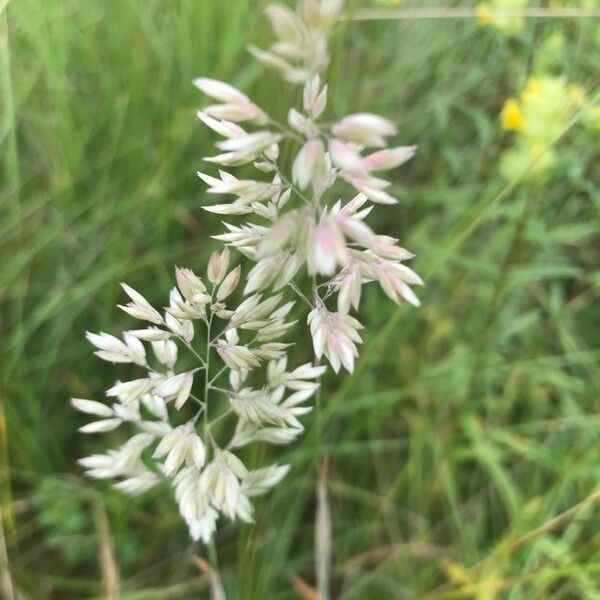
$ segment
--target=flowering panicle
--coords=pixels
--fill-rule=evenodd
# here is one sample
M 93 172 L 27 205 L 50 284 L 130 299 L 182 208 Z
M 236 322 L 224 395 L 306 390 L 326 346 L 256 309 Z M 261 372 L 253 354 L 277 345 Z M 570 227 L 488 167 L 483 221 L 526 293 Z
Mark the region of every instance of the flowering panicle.
M 232 201 L 204 207 L 209 211 L 225 215 L 253 215 L 261 220 L 238 224 L 224 222 L 227 231 L 215 238 L 234 247 L 256 263 L 248 275 L 244 293 L 253 294 L 270 288 L 277 291 L 300 280 L 306 272 L 314 282 L 308 297 L 313 309 L 309 318 L 316 357 L 325 356 L 337 372 L 341 365 L 352 372 L 360 338 L 335 329 L 335 323 L 356 323 L 347 319 L 348 312 L 359 308 L 362 284 L 376 281 L 388 297 L 397 303 L 406 302 L 418 306 L 420 302 L 411 287 L 424 284 L 420 277 L 404 263 L 414 255 L 397 245 L 397 239 L 375 233 L 365 220 L 376 204 L 393 204 L 397 201 L 389 191 L 390 182 L 380 176 L 381 172 L 399 167 L 415 155 L 415 145 L 388 147 L 388 140 L 398 132 L 395 124 L 386 118 L 366 112 L 354 113 L 330 122 L 322 122 L 329 91 L 322 78 L 329 63 L 328 37 L 343 8 L 342 0 L 301 0 L 295 12 L 279 4 L 268 5 L 266 12 L 277 39 L 268 51 L 253 48 L 252 53 L 265 64 L 276 69 L 287 81 L 304 86 L 301 106 L 289 109 L 285 125 L 270 117 L 244 94 L 226 84 L 203 78 L 196 81 L 197 87 L 207 95 L 225 104 L 209 106 L 198 113 L 201 120 L 224 139 L 216 147 L 228 152 L 206 159 L 225 167 L 253 162 L 259 172 L 268 174 L 269 179 L 241 179 L 221 168 L 217 176 L 200 172 L 199 177 L 209 185 L 209 193 L 233 197 Z M 295 156 L 288 174 L 279 160 L 279 146 L 283 143 L 295 145 Z M 339 179 L 355 190 L 349 200 L 330 198 L 333 184 Z M 331 297 L 336 298 L 337 314 L 328 310 L 324 304 Z M 246 131 L 238 125 L 239 120 L 258 126 L 256 131 Z
M 414 257 L 391 237 L 376 233 L 366 222 L 375 205 L 396 203 L 381 172 L 398 167 L 414 156 L 415 146 L 388 147 L 389 139 L 397 133 L 396 125 L 382 116 L 361 112 L 324 122 L 329 90 L 323 79 L 329 62 L 328 38 L 343 9 L 343 0 L 300 0 L 295 11 L 274 3 L 265 9 L 277 39 L 268 50 L 251 49 L 256 58 L 279 72 L 286 81 L 303 86 L 301 106 L 289 109 L 285 123 L 275 120 L 243 93 L 226 83 L 202 76 L 193 83 L 212 102 L 197 113 L 202 122 L 221 137 L 215 154 L 204 159 L 219 169 L 197 174 L 220 201 L 204 208 L 219 215 L 250 215 L 250 222 L 224 224 L 226 231 L 214 237 L 226 245 L 210 257 L 205 279 L 186 268 L 175 268 L 175 282 L 163 311 L 156 309 L 137 291 L 123 283 L 128 301 L 118 307 L 144 324 L 117 337 L 107 333 L 86 334 L 98 357 L 113 363 L 130 363 L 140 371 L 134 379 L 115 382 L 106 392 L 107 401 L 72 399 L 73 406 L 94 419 L 80 428 L 83 433 L 109 432 L 125 426 L 136 433 L 116 449 L 79 460 L 90 477 L 116 480 L 115 486 L 127 494 L 141 493 L 162 481 L 169 481 L 192 539 L 210 540 L 220 515 L 249 522 L 253 518 L 252 498 L 266 492 L 284 477 L 289 467 L 276 465 L 250 471 L 234 452 L 250 443 L 288 444 L 303 433 L 302 416 L 311 410 L 310 400 L 319 388 L 318 380 L 327 368 L 318 364 L 324 356 L 337 374 L 341 367 L 352 373 L 358 353 L 362 325 L 350 312 L 359 308 L 363 284 L 375 281 L 393 301 L 420 304 L 411 287 L 424 283 L 404 262 Z M 287 319 L 294 304 L 283 297 L 289 287 L 310 307 L 307 317 L 316 361 L 288 368 L 288 343 L 283 339 L 295 322 Z M 230 268 L 230 247 L 235 248 L 254 263 L 244 279 L 240 266 Z M 231 169 L 252 163 L 257 171 L 256 179 L 237 177 Z M 293 149 L 293 161 L 287 171 L 279 159 L 281 144 Z M 336 181 L 352 190 L 344 197 L 332 196 Z M 243 301 L 233 304 L 231 299 L 238 287 L 243 290 Z M 312 282 L 309 290 L 301 291 L 307 275 Z M 234 419 L 236 427 L 223 426 Z
M 288 467 L 274 466 L 250 472 L 231 451 L 253 441 L 288 444 L 304 430 L 299 418 L 309 410 L 303 403 L 315 393 L 324 368 L 306 364 L 286 372 L 288 343 L 280 341 L 294 323 L 286 320 L 293 302 L 282 303 L 282 294 L 266 297 L 260 294 L 250 295 L 235 307 L 227 302 L 240 283 L 241 267 L 229 268 L 229 250 L 212 254 L 208 265 L 207 284 L 190 269 L 176 268 L 177 286 L 171 290 L 168 305 L 162 314 L 134 289 L 122 284 L 132 303 L 120 307 L 135 318 L 152 322 L 153 326 L 124 332 L 121 339 L 105 333 L 86 335 L 100 358 L 113 363 L 134 363 L 145 372 L 143 376 L 127 381 L 118 381 L 105 392 L 112 404 L 88 399 L 72 399 L 73 407 L 96 419 L 80 428 L 83 433 L 111 432 L 127 422 L 139 432 L 115 450 L 81 459 L 80 463 L 90 477 L 117 480 L 116 487 L 126 493 L 140 494 L 163 480 L 171 481 L 180 510 L 194 539 L 210 540 L 220 513 L 232 519 L 252 520 L 252 507 L 249 498 L 264 493 L 285 475 Z M 239 421 L 232 438 L 221 440 L 222 430 L 217 423 L 236 417 Z M 264 367 L 264 384 L 261 388 L 244 385 L 250 373 Z M 218 356 L 222 362 L 221 369 L 209 371 L 211 363 Z M 226 372 L 230 375 L 226 387 L 219 386 L 221 380 L 227 381 Z

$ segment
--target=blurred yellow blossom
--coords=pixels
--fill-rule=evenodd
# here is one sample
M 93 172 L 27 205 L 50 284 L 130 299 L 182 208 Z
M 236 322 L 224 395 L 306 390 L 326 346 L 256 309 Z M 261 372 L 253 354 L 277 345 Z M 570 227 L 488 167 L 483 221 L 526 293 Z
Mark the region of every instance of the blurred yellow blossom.
M 523 28 L 524 20 L 518 13 L 527 6 L 527 0 L 490 0 L 489 2 L 478 4 L 475 8 L 475 13 L 479 24 L 483 26 L 491 26 L 506 35 L 510 36 L 518 34 Z
M 506 130 L 513 130 L 517 131 L 522 129 L 524 124 L 523 116 L 520 105 L 516 99 L 510 98 L 505 103 L 501 113 L 502 128 Z
M 528 80 L 526 87 L 522 93 L 522 97 L 525 102 L 537 99 L 540 95 L 541 89 L 540 81 L 536 78 L 532 78 Z
M 525 173 L 532 177 L 540 179 L 542 175 L 550 171 L 557 158 L 551 146 L 560 135 L 572 114 L 585 103 L 585 92 L 582 86 L 568 83 L 563 77 L 543 75 L 528 79 L 519 99 L 509 98 L 505 103 L 500 116 L 501 124 L 503 129 L 516 132 L 515 145 L 504 153 L 501 162 L 501 172 L 506 178 L 510 179 Z
M 567 82 L 563 77 L 549 76 L 541 76 L 529 80 L 521 96 L 523 116 L 526 125 L 521 132 L 524 139 L 528 140 L 530 146 L 536 143 L 547 144 L 557 137 L 566 123 L 573 106 L 569 94 Z
M 585 93 L 584 89 L 581 85 L 577 84 L 569 84 L 568 90 L 571 102 L 574 106 L 578 107 L 582 106 L 585 100 Z
M 477 19 L 478 23 L 483 26 L 489 25 L 492 23 L 493 13 L 489 5 L 481 3 L 483 4 L 478 4 L 475 8 L 475 12 Z
M 552 149 L 546 146 L 539 144 L 529 147 L 524 144 L 520 144 L 515 147 L 504 152 L 501 158 L 500 167 L 500 172 L 505 179 L 511 180 L 521 176 L 525 176 L 533 181 L 543 182 L 544 178 L 550 171 L 554 165 L 556 160 L 556 155 Z
M 531 148 L 530 150 L 531 158 L 535 160 L 540 158 L 542 155 L 544 151 L 545 147 L 543 144 L 539 143 L 535 143 Z

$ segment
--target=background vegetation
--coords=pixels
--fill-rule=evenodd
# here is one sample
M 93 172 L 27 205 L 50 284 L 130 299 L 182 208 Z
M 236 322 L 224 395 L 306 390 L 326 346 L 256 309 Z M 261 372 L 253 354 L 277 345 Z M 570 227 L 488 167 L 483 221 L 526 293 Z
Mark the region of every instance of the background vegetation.
M 313 427 L 302 441 L 272 455 L 293 465 L 285 484 L 259 503 L 256 527 L 224 524 L 218 536 L 220 569 L 229 598 L 248 600 L 308 598 L 314 580 L 313 533 L 317 443 L 329 457 L 328 490 L 333 522 L 332 596 L 346 600 L 422 598 L 600 599 L 599 448 L 600 417 L 595 413 L 600 385 L 598 230 L 600 151 L 598 131 L 583 124 L 583 107 L 573 111 L 551 143 L 557 159 L 544 178 L 530 179 L 527 172 L 507 180 L 500 175 L 500 156 L 514 141 L 501 127 L 499 114 L 506 98 L 519 95 L 544 49 L 542 41 L 558 31 L 566 42 L 552 55 L 552 70 L 584 88 L 588 109 L 599 91 L 600 53 L 597 19 L 531 19 L 512 37 L 472 19 L 344 22 L 335 40 L 335 63 L 330 74 L 330 115 L 363 110 L 377 111 L 398 122 L 401 142 L 419 144 L 418 157 L 397 171 L 393 192 L 402 200 L 397 208 L 373 211 L 372 221 L 418 254 L 414 268 L 426 278 L 422 309 L 394 308 L 376 288 L 369 289 L 360 315 L 367 332 L 357 372 L 351 377 L 325 379 L 320 443 Z M 261 1 L 245 0 L 6 0 L 0 3 L 1 216 L 0 223 L 1 366 L 0 477 L 2 594 L 16 598 L 112 598 L 143 599 L 208 597 L 206 580 L 190 559 L 206 550 L 192 545 L 168 490 L 161 488 L 135 501 L 82 477 L 75 459 L 106 447 L 102 441 L 76 433 L 83 420 L 68 404 L 69 397 L 99 397 L 115 373 L 95 359 L 83 336 L 85 329 L 117 331 L 129 321 L 113 307 L 120 298 L 118 281 L 127 280 L 159 306 L 171 284 L 174 263 L 202 269 L 220 224 L 200 208 L 207 200 L 195 173 L 208 149 L 209 135 L 194 117 L 202 99 L 190 81 L 204 74 L 230 81 L 280 117 L 295 93 L 250 59 L 244 47 L 268 39 Z M 294 351 L 308 356 L 304 341 Z

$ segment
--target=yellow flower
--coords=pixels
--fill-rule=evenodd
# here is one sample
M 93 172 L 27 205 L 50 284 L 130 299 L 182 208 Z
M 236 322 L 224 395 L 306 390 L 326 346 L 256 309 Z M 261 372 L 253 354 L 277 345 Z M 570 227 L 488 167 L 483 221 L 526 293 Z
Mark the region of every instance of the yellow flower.
M 526 87 L 524 91 L 522 92 L 522 96 L 523 100 L 527 101 L 536 99 L 540 95 L 541 89 L 541 85 L 538 79 L 532 77 L 528 82 Z
M 584 89 L 581 85 L 577 84 L 570 84 L 568 88 L 569 94 L 571 101 L 574 106 L 578 107 L 582 106 L 585 100 L 585 93 Z
M 489 25 L 492 21 L 493 14 L 491 9 L 489 5 L 485 4 L 478 4 L 475 8 L 475 12 L 477 19 L 478 23 L 483 26 Z
M 537 159 L 543 154 L 544 150 L 544 145 L 540 143 L 536 143 L 530 148 L 530 152 L 532 160 L 533 159 Z
M 501 120 L 503 129 L 517 131 L 522 129 L 524 125 L 524 119 L 520 105 L 516 99 L 510 98 L 505 103 L 501 112 Z
M 501 33 L 507 36 L 514 36 L 519 34 L 523 27 L 523 18 L 518 14 L 522 9 L 526 7 L 528 0 L 487 0 L 487 2 L 482 2 L 475 7 L 475 15 L 480 25 L 489 25 L 493 27 Z

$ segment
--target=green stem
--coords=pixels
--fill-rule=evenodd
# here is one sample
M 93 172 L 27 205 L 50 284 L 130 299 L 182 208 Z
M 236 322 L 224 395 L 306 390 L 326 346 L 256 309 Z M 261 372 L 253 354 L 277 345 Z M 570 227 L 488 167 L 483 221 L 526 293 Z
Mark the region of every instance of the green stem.
M 208 397 L 210 385 L 209 382 L 210 356 L 211 348 L 211 344 L 207 342 L 206 348 L 205 369 L 204 402 L 205 406 L 204 415 L 204 427 L 205 437 L 211 439 L 214 446 L 214 440 L 210 434 L 208 420 Z M 207 340 L 210 340 L 211 331 L 213 316 L 212 311 L 207 324 Z M 211 304 L 212 302 L 212 296 L 211 298 Z

